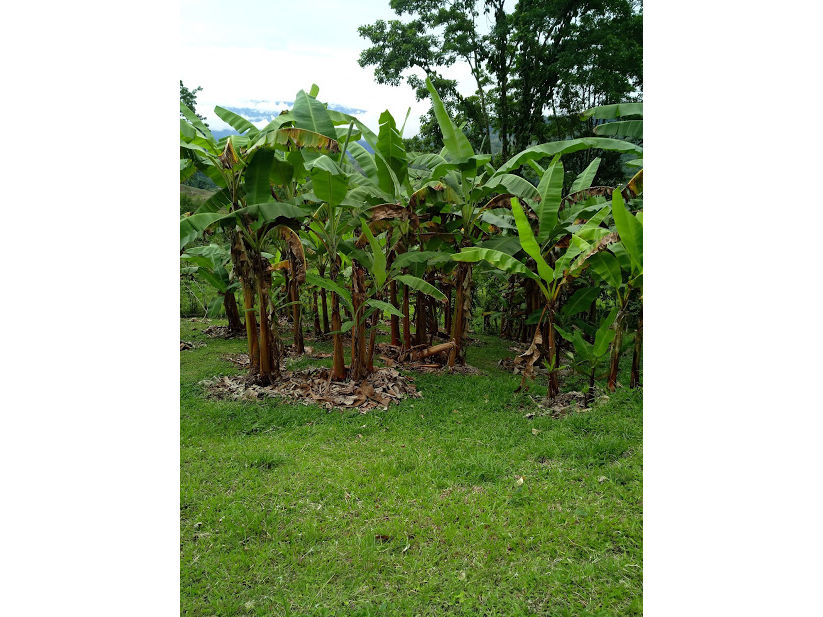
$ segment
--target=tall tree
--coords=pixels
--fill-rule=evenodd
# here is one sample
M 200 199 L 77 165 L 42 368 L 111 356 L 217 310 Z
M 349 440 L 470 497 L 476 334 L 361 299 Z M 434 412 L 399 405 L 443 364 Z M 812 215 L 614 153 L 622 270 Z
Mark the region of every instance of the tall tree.
M 196 113 L 197 94 L 202 91 L 202 87 L 198 86 L 192 90 L 186 87 L 181 79 L 179 82 L 180 88 L 180 102 L 184 104 L 195 113 L 196 117 L 200 119 L 207 128 L 208 124 L 205 121 L 205 117 Z M 185 115 L 181 112 L 180 117 L 185 119 Z
M 466 123 L 466 133 L 475 148 L 491 153 L 491 116 L 486 91 L 490 83 L 485 67 L 488 57 L 485 38 L 478 30 L 479 7 L 475 0 L 390 0 L 391 8 L 400 16 L 407 15 L 413 18 L 405 23 L 399 20 L 379 20 L 373 24 L 361 26 L 358 30 L 361 36 L 368 39 L 372 45 L 361 53 L 359 61 L 361 66 L 375 65 L 375 78 L 378 83 L 398 85 L 407 69 L 419 68 L 426 72 L 439 92 L 446 107 L 459 123 Z M 442 71 L 458 62 L 466 63 L 475 81 L 475 96 L 464 96 L 458 91 L 456 81 L 444 78 Z M 442 147 L 437 122 L 430 112 L 421 118 L 421 131 L 424 145 Z M 405 80 L 415 91 L 418 101 L 428 97 L 424 80 L 412 73 L 405 73 Z
M 407 15 L 411 21 L 383 20 L 359 28 L 360 34 L 372 44 L 360 54 L 360 66 L 374 65 L 377 82 L 398 85 L 403 79 L 414 88 L 419 101 L 427 96 L 422 79 L 409 69 L 421 69 L 430 75 L 449 113 L 463 129 L 476 151 L 489 152 L 499 137 L 502 160 L 536 142 L 592 135 L 592 124 L 580 120 L 579 115 L 589 107 L 642 97 L 642 7 L 638 0 L 519 0 L 512 11 L 507 13 L 504 0 L 391 0 L 390 5 L 399 16 Z M 474 79 L 475 95 L 461 96 L 455 81 L 443 78 L 443 70 L 459 62 L 466 64 Z M 432 112 L 421 118 L 421 147 L 440 147 Z M 580 172 L 592 159 L 587 155 L 570 161 L 569 174 Z

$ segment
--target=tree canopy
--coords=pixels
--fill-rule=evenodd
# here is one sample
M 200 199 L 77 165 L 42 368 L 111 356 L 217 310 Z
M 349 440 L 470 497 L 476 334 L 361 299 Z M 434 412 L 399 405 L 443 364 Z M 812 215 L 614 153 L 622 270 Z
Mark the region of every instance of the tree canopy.
M 592 136 L 594 122 L 579 119 L 583 110 L 600 105 L 642 99 L 642 5 L 635 0 L 519 0 L 512 11 L 507 12 L 503 0 L 390 0 L 391 7 L 401 19 L 380 21 L 359 27 L 360 34 L 370 42 L 359 58 L 361 66 L 373 66 L 376 82 L 397 85 L 403 80 L 414 88 L 419 101 L 429 96 L 422 79 L 412 69 L 421 69 L 429 75 L 447 107 L 477 151 L 500 154 L 503 161 L 513 152 L 547 140 Z M 474 93 L 468 97 L 461 94 L 456 81 L 444 77 L 444 69 L 463 62 L 474 77 Z M 434 117 L 431 111 L 421 118 L 421 133 L 416 145 L 431 149 L 442 146 Z M 580 170 L 591 161 L 580 160 Z

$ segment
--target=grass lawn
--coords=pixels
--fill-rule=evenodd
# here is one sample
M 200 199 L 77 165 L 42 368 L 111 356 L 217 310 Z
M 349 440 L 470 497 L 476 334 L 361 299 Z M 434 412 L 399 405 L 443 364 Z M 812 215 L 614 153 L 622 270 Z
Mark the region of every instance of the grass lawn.
M 207 324 L 181 320 L 181 339 L 206 342 L 206 346 L 181 353 L 181 614 L 198 616 L 271 615 L 480 615 L 519 616 L 641 615 L 642 611 L 642 393 L 623 388 L 590 411 L 555 419 L 548 416 L 523 417 L 535 407 L 528 393 L 512 394 L 520 379 L 497 368 L 498 359 L 512 355 L 505 340 L 474 335 L 484 343 L 468 350 L 468 361 L 486 375 L 414 375 L 423 397 L 365 415 L 275 402 L 219 402 L 205 399 L 198 380 L 239 371 L 220 355 L 245 351 L 244 339 L 211 339 L 200 333 Z M 329 360 L 300 360 L 296 366 L 327 364 Z M 545 394 L 542 384 L 533 386 L 532 397 Z M 317 349 L 330 350 L 330 346 L 306 342 Z

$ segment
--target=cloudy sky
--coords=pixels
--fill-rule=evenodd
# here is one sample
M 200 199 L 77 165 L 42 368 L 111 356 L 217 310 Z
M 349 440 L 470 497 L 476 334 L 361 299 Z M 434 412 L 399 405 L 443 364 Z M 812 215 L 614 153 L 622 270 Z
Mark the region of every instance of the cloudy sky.
M 247 117 L 258 111 L 255 124 L 264 125 L 269 117 L 288 107 L 299 89 L 308 90 L 314 82 L 320 87 L 319 99 L 332 107 L 355 114 L 371 128 L 377 131 L 379 114 L 388 109 L 401 125 L 408 108 L 412 108 L 404 136 L 415 135 L 419 129 L 419 116 L 427 110 L 429 102 L 416 102 L 412 89 L 405 84 L 395 87 L 375 84 L 372 67 L 361 68 L 356 60 L 369 41 L 358 36 L 357 27 L 382 19 L 397 19 L 386 0 L 359 0 L 355 3 L 338 0 L 306 0 L 302 2 L 270 0 L 181 0 L 181 58 L 180 77 L 188 88 L 203 87 L 198 96 L 198 112 L 204 115 L 212 129 L 229 128 L 212 112 L 215 105 L 244 109 Z M 447 75 L 459 79 L 463 93 L 470 93 L 473 82 L 466 67 L 455 66 Z

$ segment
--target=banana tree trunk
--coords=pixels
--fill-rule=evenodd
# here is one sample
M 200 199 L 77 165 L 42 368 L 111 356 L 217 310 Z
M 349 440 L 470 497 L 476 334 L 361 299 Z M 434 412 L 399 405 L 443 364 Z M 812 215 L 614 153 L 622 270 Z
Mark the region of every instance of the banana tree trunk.
M 557 339 L 554 327 L 555 314 L 555 308 L 553 304 L 549 304 L 547 312 L 547 321 L 548 359 L 555 359 L 555 369 L 549 373 L 549 380 L 547 396 L 550 402 L 559 394 L 559 382 L 556 362 L 558 357 Z
M 322 307 L 322 318 L 323 334 L 329 334 L 329 323 L 327 303 L 327 297 L 326 290 L 321 288 L 320 291 L 320 295 Z M 326 267 L 324 263 L 320 266 L 318 266 L 318 271 L 320 278 L 324 277 Z
M 316 339 L 320 337 L 321 333 L 321 328 L 319 319 L 318 300 L 318 294 L 315 289 L 313 292 L 313 323 L 314 335 Z
M 439 324 L 436 304 L 432 299 L 427 302 L 427 309 L 426 313 L 427 321 L 428 342 L 429 346 L 433 345 L 434 338 L 439 332 Z
M 321 289 L 320 294 L 322 309 L 322 321 L 323 333 L 326 334 L 330 333 L 327 301 L 327 295 L 325 289 Z
M 428 347 L 428 348 L 417 351 L 413 351 L 410 358 L 415 361 L 420 360 L 439 353 L 453 349 L 455 345 L 454 341 L 451 341 L 444 343 Z
M 415 313 L 415 336 L 414 345 L 421 345 L 426 343 L 425 306 L 424 294 L 421 292 L 416 292 Z
M 257 291 L 259 302 L 259 318 L 260 322 L 259 335 L 260 363 L 260 376 L 264 382 L 271 382 L 274 366 L 272 347 L 272 340 L 270 328 L 270 323 L 268 315 L 269 307 L 269 299 L 268 290 L 263 277 L 263 273 L 258 273 L 257 280 Z
M 403 306 L 402 310 L 403 314 L 403 350 L 407 350 L 411 348 L 412 344 L 411 342 L 409 308 L 409 288 L 405 284 L 403 287 Z
M 292 276 L 290 283 L 290 301 L 293 302 L 292 306 L 293 326 L 293 339 L 296 353 L 303 354 L 305 350 L 304 345 L 304 340 L 302 328 L 302 306 L 300 303 L 299 284 L 296 276 Z M 297 271 L 294 255 L 291 252 L 289 257 L 293 272 Z
M 287 299 L 290 303 L 292 295 L 291 278 L 288 269 L 284 269 L 283 273 L 285 281 L 283 287 L 283 294 Z M 286 314 L 286 318 L 288 322 L 293 322 L 293 317 L 288 311 Z
M 223 301 L 224 309 L 227 315 L 229 331 L 232 333 L 238 333 L 244 331 L 244 326 L 241 320 L 234 292 L 231 290 L 223 294 Z
M 642 313 L 637 322 L 637 329 L 635 333 L 634 347 L 631 372 L 630 388 L 638 388 L 640 385 L 640 373 L 639 369 L 640 359 L 642 352 Z
M 616 389 L 617 378 L 619 370 L 620 349 L 622 345 L 622 339 L 623 333 L 621 324 L 616 324 L 616 334 L 612 344 L 608 382 L 608 388 L 610 392 L 614 392 Z
M 452 311 L 452 289 L 450 285 L 448 285 L 445 290 L 447 301 L 444 308 L 444 329 L 447 335 L 451 333 Z
M 259 358 L 258 329 L 254 312 L 254 279 L 251 269 L 251 265 L 239 234 L 231 230 L 229 234 L 230 240 L 230 254 L 234 270 L 240 280 L 243 294 L 244 313 L 248 352 L 250 362 L 249 367 L 249 378 L 255 377 L 259 371 Z
M 369 373 L 375 372 L 374 362 L 373 362 L 376 340 L 376 336 L 380 318 L 381 312 L 378 310 L 374 312 L 371 318 L 371 325 L 369 339 L 367 362 L 367 369 Z
M 391 335 L 391 345 L 396 346 L 400 346 L 399 319 L 397 315 L 391 315 L 390 327 Z M 400 309 L 397 297 L 396 281 L 391 279 L 389 286 L 390 301 L 393 306 L 399 310 Z
M 249 359 L 250 357 L 250 364 L 249 375 L 254 376 L 259 373 L 260 361 L 259 345 L 256 318 L 254 312 L 254 290 L 251 284 L 243 280 L 243 292 L 244 306 L 246 318 L 245 320 Z
M 501 338 L 512 338 L 512 325 L 514 308 L 513 305 L 513 299 L 516 279 L 513 275 L 509 280 L 504 298 L 505 298 L 505 302 L 504 309 L 501 316 L 500 327 L 500 334 Z
M 352 331 L 351 366 L 350 377 L 357 382 L 368 375 L 367 359 L 368 351 L 366 347 L 365 330 L 366 324 L 363 318 L 365 307 L 366 292 L 365 285 L 365 269 L 354 260 L 352 270 L 352 300 L 354 308 L 353 316 L 354 324 Z
M 591 401 L 594 389 L 595 383 L 595 364 L 593 361 L 590 371 L 589 376 L 588 389 L 584 394 L 583 407 L 586 408 L 588 407 Z
M 340 315 L 338 295 L 332 292 L 331 299 L 331 315 L 333 335 L 333 364 L 331 377 L 338 380 L 342 380 L 346 378 L 346 372 L 342 341 L 340 331 L 342 325 Z M 331 280 L 336 282 L 339 271 L 339 265 L 336 256 L 331 265 L 330 272 Z
M 619 370 L 619 364 L 623 335 L 623 324 L 626 301 L 624 301 L 618 313 L 614 323 L 614 327 L 616 333 L 612 343 L 608 380 L 608 388 L 610 392 L 616 391 L 616 386 Z
M 451 337 L 455 342 L 455 346 L 449 353 L 448 366 L 453 367 L 458 360 L 461 364 L 465 362 L 464 337 L 467 327 L 467 319 L 471 304 L 471 264 L 464 262 L 459 262 L 457 268 L 455 310 Z

